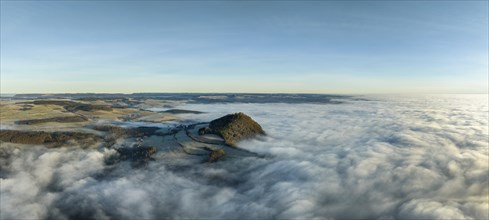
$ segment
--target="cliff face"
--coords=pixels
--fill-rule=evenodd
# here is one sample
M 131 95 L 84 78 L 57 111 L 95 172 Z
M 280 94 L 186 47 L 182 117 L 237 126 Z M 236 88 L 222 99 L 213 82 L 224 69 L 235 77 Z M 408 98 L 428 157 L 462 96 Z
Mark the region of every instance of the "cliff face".
M 246 114 L 239 112 L 241 113 L 230 114 L 220 118 L 214 120 L 210 122 L 208 131 L 205 131 L 205 133 L 213 133 L 221 136 L 227 144 L 231 145 L 235 145 L 239 141 L 245 139 L 252 138 L 258 135 L 264 135 L 265 133 L 260 125 L 250 117 Z

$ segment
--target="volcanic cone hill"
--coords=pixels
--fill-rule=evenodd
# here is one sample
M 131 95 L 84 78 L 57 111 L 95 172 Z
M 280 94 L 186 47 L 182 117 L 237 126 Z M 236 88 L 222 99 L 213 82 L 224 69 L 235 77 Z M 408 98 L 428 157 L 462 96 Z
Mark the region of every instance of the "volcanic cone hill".
M 203 128 L 202 133 L 211 133 L 216 134 L 222 137 L 226 144 L 234 146 L 238 141 L 254 137 L 258 135 L 265 135 L 265 133 L 261 126 L 249 116 L 241 112 L 238 113 L 230 114 L 214 120 L 209 123 L 209 128 Z

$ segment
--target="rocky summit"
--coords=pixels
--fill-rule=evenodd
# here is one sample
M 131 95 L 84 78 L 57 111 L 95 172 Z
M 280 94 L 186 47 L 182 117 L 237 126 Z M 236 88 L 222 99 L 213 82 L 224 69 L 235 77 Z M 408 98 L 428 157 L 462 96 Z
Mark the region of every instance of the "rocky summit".
M 258 135 L 265 135 L 265 133 L 261 126 L 249 116 L 241 112 L 237 113 L 229 114 L 220 118 L 211 121 L 208 128 L 203 128 L 198 132 L 201 134 L 216 134 L 220 136 L 224 139 L 225 143 L 229 145 L 234 146 L 238 141 L 254 137 Z

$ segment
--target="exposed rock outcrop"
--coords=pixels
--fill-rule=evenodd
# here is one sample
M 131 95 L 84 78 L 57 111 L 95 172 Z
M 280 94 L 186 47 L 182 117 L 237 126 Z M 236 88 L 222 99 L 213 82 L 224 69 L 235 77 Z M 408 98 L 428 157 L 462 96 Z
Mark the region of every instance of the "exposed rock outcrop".
M 119 153 L 121 161 L 122 160 L 130 160 L 135 161 L 146 160 L 151 159 L 151 156 L 156 153 L 157 149 L 154 147 L 126 147 L 122 148 L 115 148 L 115 150 Z
M 217 150 L 212 150 L 211 154 L 209 155 L 208 162 L 213 163 L 213 162 L 217 162 L 219 160 L 223 157 L 225 156 L 225 151 L 221 149 L 215 149 Z
M 241 113 L 230 114 L 220 118 L 211 121 L 208 128 L 202 128 L 199 130 L 199 134 L 216 134 L 220 136 L 224 139 L 225 143 L 229 145 L 234 146 L 238 141 L 254 137 L 258 135 L 265 135 L 265 133 L 261 126 L 249 116 L 245 114 L 240 112 Z

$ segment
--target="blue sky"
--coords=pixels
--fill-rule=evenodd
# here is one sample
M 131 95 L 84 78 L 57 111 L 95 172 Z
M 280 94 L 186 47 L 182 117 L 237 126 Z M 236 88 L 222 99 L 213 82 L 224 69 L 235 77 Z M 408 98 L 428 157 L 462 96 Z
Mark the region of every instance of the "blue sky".
M 79 1 L 75 2 L 67 1 L 1 1 L 1 93 L 54 92 L 256 92 L 327 93 L 488 93 L 488 1 L 281 1 L 204 1 L 168 2 L 150 1 Z

